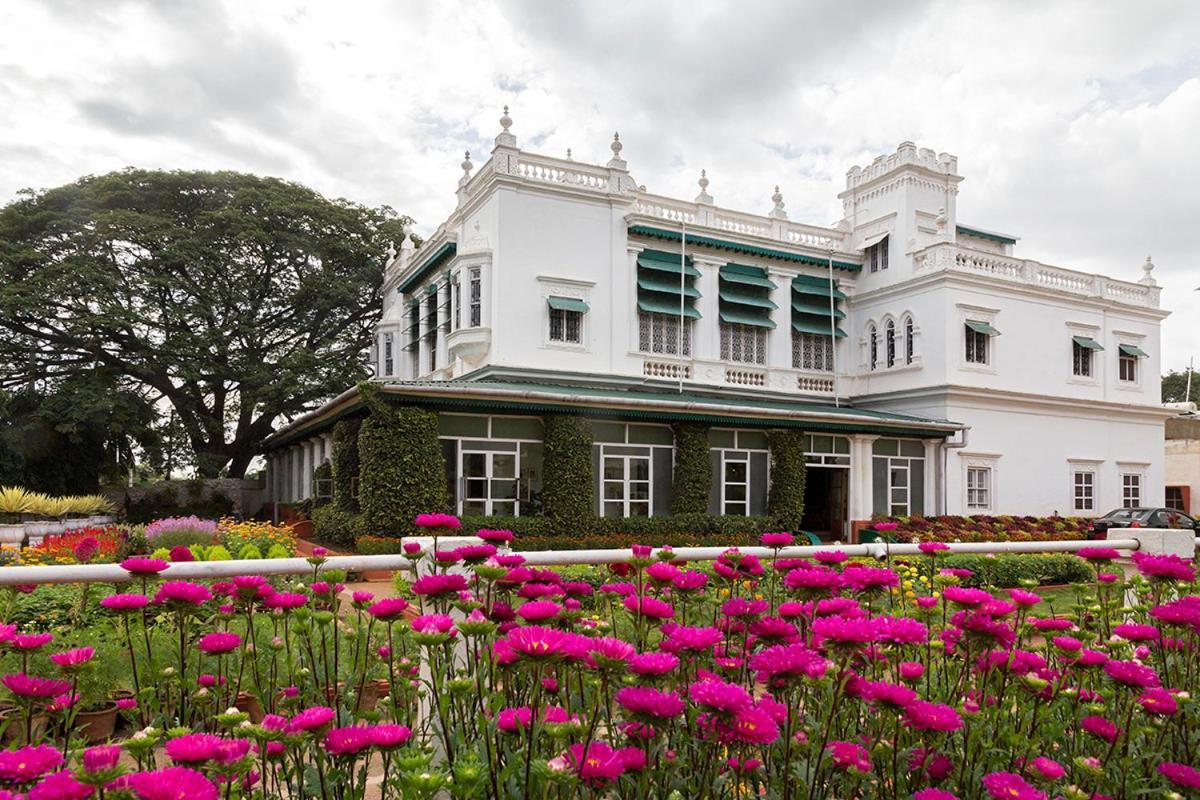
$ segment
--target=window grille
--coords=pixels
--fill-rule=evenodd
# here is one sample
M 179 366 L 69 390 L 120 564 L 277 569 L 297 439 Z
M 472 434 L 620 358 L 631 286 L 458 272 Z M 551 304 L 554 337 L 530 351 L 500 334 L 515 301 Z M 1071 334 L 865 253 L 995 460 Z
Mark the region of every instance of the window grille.
M 720 323 L 720 337 L 721 359 L 743 363 L 766 364 L 766 329 L 755 326 L 726 323 Z

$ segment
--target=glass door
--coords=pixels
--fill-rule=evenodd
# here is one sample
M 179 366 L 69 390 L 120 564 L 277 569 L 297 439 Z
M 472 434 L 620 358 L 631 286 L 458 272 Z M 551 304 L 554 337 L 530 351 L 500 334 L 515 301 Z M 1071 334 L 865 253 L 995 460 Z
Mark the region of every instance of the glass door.
M 517 516 L 519 512 L 519 502 L 517 489 L 518 463 L 519 457 L 517 452 L 472 451 L 464 449 L 460 456 L 460 474 L 462 478 L 462 488 L 460 504 L 460 514 L 472 516 Z
M 603 516 L 610 517 L 649 516 L 651 503 L 650 466 L 650 457 L 641 455 L 611 455 L 605 454 L 603 458 Z
M 890 513 L 894 516 L 905 516 L 909 514 L 910 505 L 909 488 L 910 467 L 908 461 L 899 461 L 893 460 L 889 467 L 890 477 Z

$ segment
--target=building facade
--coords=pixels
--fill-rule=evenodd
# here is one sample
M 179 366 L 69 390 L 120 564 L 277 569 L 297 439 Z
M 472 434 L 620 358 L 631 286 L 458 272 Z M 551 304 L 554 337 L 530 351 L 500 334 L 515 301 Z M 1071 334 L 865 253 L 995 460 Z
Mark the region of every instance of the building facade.
M 453 213 L 417 250 L 408 238 L 388 256 L 373 367 L 383 392 L 440 411 L 449 486 L 459 514 L 536 514 L 542 413 L 582 413 L 593 427 L 597 515 L 630 516 L 666 514 L 669 502 L 674 421 L 698 421 L 710 426 L 713 513 L 762 515 L 770 479 L 769 430 L 797 427 L 808 434 L 807 526 L 839 539 L 872 515 L 1001 514 L 1100 515 L 1115 506 L 1163 502 L 1163 421 L 1159 399 L 1159 293 L 1148 258 L 1138 281 L 1122 281 L 1014 256 L 1016 238 L 957 220 L 958 159 L 909 144 L 847 173 L 842 219 L 828 228 L 791 221 L 777 186 L 763 215 L 727 209 L 716 204 L 703 174 L 694 201 L 655 195 L 636 183 L 614 135 L 611 160 L 600 166 L 520 150 L 506 111 L 490 159 L 478 169 L 466 158 Z M 311 469 L 329 455 L 328 426 L 359 406 L 350 392 L 272 436 L 267 453 L 273 497 L 287 503 L 312 494 Z

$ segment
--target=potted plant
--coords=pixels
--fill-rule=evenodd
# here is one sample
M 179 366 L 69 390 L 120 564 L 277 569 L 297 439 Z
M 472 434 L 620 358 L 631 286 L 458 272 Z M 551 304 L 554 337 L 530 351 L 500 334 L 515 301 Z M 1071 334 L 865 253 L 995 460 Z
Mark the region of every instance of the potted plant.
M 31 493 L 28 513 L 34 518 L 24 524 L 26 538 L 29 546 L 33 547 L 38 545 L 44 540 L 51 522 L 51 507 L 54 501 L 51 497 L 43 493 Z
M 78 674 L 75 689 L 78 696 L 73 719 L 74 735 L 80 737 L 89 745 L 106 741 L 112 737 L 117 722 L 118 708 L 116 701 L 116 692 L 126 665 L 118 659 L 114 651 L 106 647 L 97 647 L 95 658 L 86 669 Z
M 25 536 L 25 528 L 21 517 L 30 511 L 31 497 L 30 493 L 19 487 L 0 487 L 0 545 L 20 545 Z
M 65 532 L 65 526 L 63 519 L 70 508 L 66 497 L 49 497 L 45 505 L 45 512 L 50 521 L 45 526 L 43 536 L 57 535 Z

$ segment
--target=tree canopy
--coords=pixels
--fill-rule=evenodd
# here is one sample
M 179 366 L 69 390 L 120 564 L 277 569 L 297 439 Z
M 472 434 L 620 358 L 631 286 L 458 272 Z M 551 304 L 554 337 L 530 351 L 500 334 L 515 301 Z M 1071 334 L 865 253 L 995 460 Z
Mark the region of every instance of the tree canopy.
M 383 252 L 412 222 L 388 207 L 370 208 L 342 199 L 331 200 L 300 184 L 233 172 L 164 172 L 129 169 L 42 191 L 27 191 L 0 212 L 0 389 L 73 380 L 103 371 L 133 387 L 152 404 L 169 403 L 192 448 L 200 474 L 240 476 L 278 421 L 301 414 L 366 376 L 364 358 L 380 308 Z
M 1176 371 L 1172 370 L 1163 376 L 1161 386 L 1162 402 L 1183 402 L 1200 400 L 1200 372 L 1192 371 L 1191 398 L 1187 398 L 1188 370 Z

